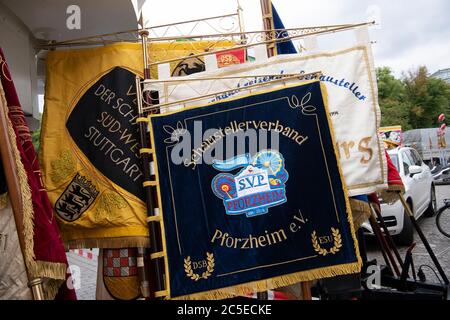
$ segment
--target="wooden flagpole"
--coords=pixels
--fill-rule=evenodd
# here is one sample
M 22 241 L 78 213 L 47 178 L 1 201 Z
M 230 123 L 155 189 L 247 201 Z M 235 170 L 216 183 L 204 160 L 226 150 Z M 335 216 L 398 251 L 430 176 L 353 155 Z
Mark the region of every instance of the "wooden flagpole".
M 263 28 L 266 34 L 266 39 L 274 40 L 266 43 L 267 47 L 267 52 L 269 58 L 277 55 L 277 51 L 276 32 L 272 31 L 275 30 L 272 8 L 272 0 L 260 0 L 262 15 L 263 24 Z M 301 285 L 303 300 L 312 300 L 311 291 L 311 282 L 302 282 Z M 265 299 L 263 295 L 261 295 L 261 299 Z M 258 294 L 258 298 L 260 298 L 259 293 Z
M 272 9 L 272 5 L 271 0 L 260 0 L 262 15 L 263 24 L 263 28 L 266 34 L 266 39 L 276 39 L 275 32 L 269 30 L 274 30 L 274 23 Z M 275 41 L 273 42 L 267 43 L 267 47 L 268 57 L 271 57 L 277 55 L 276 47 L 276 43 Z
M 145 190 L 147 215 L 147 221 L 149 229 L 150 243 L 150 282 L 149 299 L 160 299 L 167 295 L 167 291 L 165 287 L 164 276 L 164 256 L 162 247 L 161 230 L 160 221 L 162 217 L 158 214 L 158 205 L 156 185 L 155 178 L 156 180 L 155 172 L 150 168 L 154 167 L 152 147 L 148 138 L 148 118 L 145 117 L 145 112 L 143 106 L 144 99 L 147 104 L 151 104 L 151 92 L 146 93 L 144 98 L 142 92 L 140 78 L 136 77 L 136 90 L 139 116 L 140 140 L 141 148 L 140 152 L 145 182 L 143 186 Z M 144 68 L 144 79 L 150 79 L 150 70 L 148 62 L 148 53 L 147 38 L 149 34 L 147 30 L 142 30 L 140 34 L 142 41 Z
M 13 154 L 11 142 L 8 131 L 8 122 L 7 107 L 0 98 L 0 148 L 1 158 L 5 174 L 9 197 L 13 211 L 17 233 L 23 258 L 24 256 L 26 244 L 25 245 L 23 218 L 21 195 L 19 177 L 18 179 L 16 164 L 13 158 Z M 27 266 L 24 257 L 24 264 L 26 269 L 28 280 L 28 285 L 32 291 L 34 300 L 44 300 L 43 281 L 41 278 L 34 278 Z
M 410 206 L 400 192 L 397 192 L 397 195 L 402 204 L 404 208 L 419 236 L 426 249 L 437 269 L 445 285 L 449 286 L 450 282 L 441 265 L 430 245 L 427 239 L 419 225 Z

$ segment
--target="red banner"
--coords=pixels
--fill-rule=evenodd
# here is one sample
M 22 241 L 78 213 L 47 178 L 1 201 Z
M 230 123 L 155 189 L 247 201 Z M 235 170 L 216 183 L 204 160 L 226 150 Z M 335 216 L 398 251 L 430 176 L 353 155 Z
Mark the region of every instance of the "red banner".
M 225 52 L 219 53 L 216 54 L 218 66 L 220 68 L 225 67 L 231 65 L 244 63 L 246 60 L 246 53 L 245 49 L 237 49 L 235 50 L 230 50 Z
M 27 266 L 33 276 L 55 280 L 57 284 L 62 285 L 59 290 L 57 298 L 70 299 L 76 299 L 75 291 L 67 288 L 66 283 L 67 259 L 57 223 L 42 180 L 37 155 L 33 145 L 31 135 L 23 112 L 20 104 L 14 84 L 2 50 L 0 47 L 0 77 L 8 109 L 8 115 L 16 136 L 16 146 L 20 156 L 20 160 L 26 173 L 26 178 L 31 196 L 31 203 L 23 203 L 24 208 L 28 205 L 28 209 L 24 209 L 24 229 L 27 245 L 33 243 L 32 254 L 25 252 L 24 256 Z M 55 297 L 57 286 L 48 286 L 47 298 Z M 26 232 L 32 229 L 32 234 Z M 27 228 L 27 223 L 31 228 Z

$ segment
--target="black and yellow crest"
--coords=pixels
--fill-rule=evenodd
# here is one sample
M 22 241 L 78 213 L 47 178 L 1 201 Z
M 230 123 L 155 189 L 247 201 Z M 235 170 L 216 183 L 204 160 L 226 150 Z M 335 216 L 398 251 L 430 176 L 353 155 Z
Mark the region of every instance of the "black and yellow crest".
M 93 184 L 85 177 L 77 173 L 55 204 L 55 210 L 61 219 L 68 221 L 75 221 L 89 208 L 99 194 L 99 192 Z

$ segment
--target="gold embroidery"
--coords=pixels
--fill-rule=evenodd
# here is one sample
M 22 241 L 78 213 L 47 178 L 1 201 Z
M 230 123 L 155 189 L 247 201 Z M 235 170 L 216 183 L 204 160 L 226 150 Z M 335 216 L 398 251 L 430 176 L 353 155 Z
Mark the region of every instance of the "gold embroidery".
M 316 231 L 313 232 L 311 236 L 312 238 L 312 243 L 315 251 L 319 254 L 323 256 L 325 256 L 329 254 L 333 254 L 333 255 L 340 251 L 340 250 L 342 246 L 342 239 L 339 230 L 334 228 L 331 228 L 333 238 L 334 242 L 334 246 L 330 249 L 329 250 L 325 249 L 320 246 Z
M 60 153 L 60 158 L 51 162 L 51 168 L 50 177 L 53 183 L 58 183 L 75 174 L 76 170 L 76 163 L 71 154 L 69 150 L 65 150 Z
M 0 57 L 0 65 L 3 76 L 7 81 L 12 82 L 12 79 L 6 74 L 10 72 L 9 71 L 8 66 L 5 60 L 4 61 L 2 57 Z
M 214 271 L 215 262 L 214 255 L 211 253 L 206 253 L 207 257 L 207 267 L 206 271 L 203 272 L 201 276 L 193 271 L 192 264 L 190 256 L 184 259 L 184 267 L 187 277 L 188 277 L 192 280 L 197 281 L 201 279 L 208 279 Z
M 120 209 L 123 209 L 127 207 L 127 203 L 123 197 L 116 193 L 110 192 L 104 192 L 101 196 L 97 205 L 95 209 L 94 218 L 98 223 L 102 220 L 108 221 L 108 220 L 117 218 L 119 214 Z

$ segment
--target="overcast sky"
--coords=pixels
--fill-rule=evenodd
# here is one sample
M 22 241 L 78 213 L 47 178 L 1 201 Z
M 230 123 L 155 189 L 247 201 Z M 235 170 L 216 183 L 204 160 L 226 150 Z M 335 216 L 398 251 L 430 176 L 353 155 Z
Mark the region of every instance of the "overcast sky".
M 330 0 L 272 0 L 286 28 L 361 22 L 376 20 L 380 25 L 370 28 L 371 40 L 376 42 L 373 46 L 376 66 L 390 66 L 398 76 L 403 72 L 422 65 L 426 65 L 431 73 L 441 69 L 450 67 L 450 1 L 446 0 Z M 148 0 L 144 10 L 150 26 L 235 12 L 237 0 Z M 239 0 L 244 11 L 245 31 L 261 30 L 262 26 L 259 0 Z

